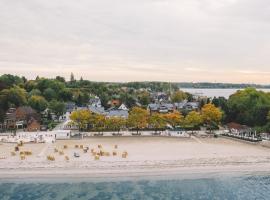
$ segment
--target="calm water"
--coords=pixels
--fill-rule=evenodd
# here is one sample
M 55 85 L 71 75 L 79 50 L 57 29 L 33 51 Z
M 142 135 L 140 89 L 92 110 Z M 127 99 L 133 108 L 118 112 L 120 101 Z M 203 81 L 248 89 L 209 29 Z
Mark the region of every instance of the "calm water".
M 105 182 L 76 182 L 66 181 L 54 183 L 38 182 L 33 181 L 26 183 L 13 181 L 13 182 L 1 180 L 0 189 L 1 200 L 49 200 L 53 199 L 58 200 L 88 200 L 93 199 L 97 200 L 102 199 L 106 200 L 115 199 L 135 200 L 144 199 L 154 200 L 159 199 L 181 199 L 194 200 L 198 199 L 205 200 L 210 200 L 214 199 L 219 200 L 239 200 L 270 199 L 270 176 L 264 175 L 243 175 L 234 177 L 222 176 L 209 178 L 168 180 L 149 180 L 127 181 Z
M 222 96 L 226 98 L 230 98 L 228 97 L 240 89 L 204 89 L 188 88 L 181 88 L 182 91 L 188 92 L 192 94 L 197 94 L 210 97 L 217 97 Z M 257 89 L 259 90 L 267 92 L 270 92 L 270 89 Z

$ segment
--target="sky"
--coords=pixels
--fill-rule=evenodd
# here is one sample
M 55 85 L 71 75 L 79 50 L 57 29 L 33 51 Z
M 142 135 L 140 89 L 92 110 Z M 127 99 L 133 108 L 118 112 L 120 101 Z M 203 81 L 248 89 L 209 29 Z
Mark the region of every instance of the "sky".
M 38 75 L 52 78 L 58 75 L 68 78 L 72 71 L 78 80 L 81 76 L 85 79 L 96 81 L 114 81 L 119 82 L 136 81 L 200 82 L 204 81 L 211 82 L 253 83 L 270 84 L 270 5 L 269 0 L 112 0 L 0 0 L 0 74 L 9 73 L 34 78 Z

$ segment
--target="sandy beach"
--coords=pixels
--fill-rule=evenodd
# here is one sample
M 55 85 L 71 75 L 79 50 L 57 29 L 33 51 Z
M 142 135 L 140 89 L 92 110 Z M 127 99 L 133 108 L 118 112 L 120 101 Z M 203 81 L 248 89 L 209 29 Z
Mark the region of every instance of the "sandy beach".
M 245 143 L 225 138 L 179 138 L 157 137 L 93 137 L 81 140 L 59 140 L 53 144 L 25 144 L 19 151 L 32 151 L 33 155 L 27 156 L 25 160 L 21 160 L 18 151 L 15 156 L 11 156 L 11 152 L 14 151 L 15 144 L 3 143 L 0 146 L 0 156 L 6 158 L 0 160 L 0 175 L 2 178 L 35 177 L 53 177 L 57 176 L 70 177 L 116 177 L 158 175 L 167 174 L 190 173 L 212 172 L 255 171 L 269 171 L 270 167 L 270 149 L 259 145 Z M 91 149 L 99 150 L 98 145 L 102 145 L 102 149 L 107 152 L 110 152 L 110 156 L 101 156 L 99 160 L 95 160 L 95 157 L 91 153 Z M 84 154 L 83 149 L 75 148 L 75 145 L 82 145 L 89 148 L 88 152 Z M 55 161 L 47 161 L 48 154 L 54 156 Z M 122 154 L 126 150 L 128 154 L 127 158 L 122 158 Z M 81 156 L 77 158 L 73 156 L 74 152 L 78 153 Z M 55 152 L 55 148 L 60 151 L 64 151 L 62 156 L 59 152 Z M 111 155 L 113 151 L 117 152 L 116 156 Z M 67 145 L 68 149 L 63 149 L 64 145 Z M 65 156 L 69 157 L 68 161 L 65 160 Z M 118 145 L 117 150 L 113 145 Z

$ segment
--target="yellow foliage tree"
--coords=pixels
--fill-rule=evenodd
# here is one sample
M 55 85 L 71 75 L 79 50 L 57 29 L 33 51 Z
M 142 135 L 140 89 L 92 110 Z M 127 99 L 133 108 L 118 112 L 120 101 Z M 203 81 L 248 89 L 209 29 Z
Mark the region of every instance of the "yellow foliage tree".
M 209 126 L 211 131 L 211 126 L 214 124 L 218 125 L 220 122 L 222 118 L 222 114 L 221 110 L 213 105 L 214 104 L 209 103 L 209 104 L 204 105 L 202 109 L 202 116 L 203 122 Z
M 156 113 L 155 113 L 151 115 L 149 119 L 149 125 L 156 130 L 155 131 L 155 133 L 158 129 L 162 129 L 165 128 L 166 124 L 166 122 L 164 116 L 160 114 Z
M 106 119 L 104 115 L 98 114 L 94 114 L 90 119 L 90 121 L 94 127 L 95 130 L 99 131 L 99 132 L 104 130 L 105 129 Z
M 191 111 L 191 113 L 190 111 L 186 117 L 185 118 L 184 123 L 187 127 L 188 126 L 192 127 L 192 132 L 196 126 L 200 125 L 203 121 L 201 114 L 195 111 Z
M 106 121 L 106 125 L 109 130 L 118 131 L 118 133 L 125 124 L 126 124 L 126 120 L 124 118 L 120 117 L 109 117 L 111 118 L 107 118 Z
M 184 119 L 183 115 L 179 112 L 177 111 L 175 111 L 171 113 L 164 114 L 164 117 L 167 122 L 168 123 L 173 127 L 175 127 L 181 125 L 182 125 Z
M 70 116 L 70 118 L 77 126 L 78 124 L 79 130 L 83 130 L 87 129 L 87 125 L 89 124 L 89 121 L 91 117 L 92 113 L 88 110 L 76 110 L 78 111 L 73 111 Z
M 140 128 L 141 129 L 147 127 L 148 123 L 149 113 L 148 111 L 139 107 L 133 107 L 129 114 L 129 116 L 127 122 L 128 126 L 131 128 L 136 128 L 138 134 Z

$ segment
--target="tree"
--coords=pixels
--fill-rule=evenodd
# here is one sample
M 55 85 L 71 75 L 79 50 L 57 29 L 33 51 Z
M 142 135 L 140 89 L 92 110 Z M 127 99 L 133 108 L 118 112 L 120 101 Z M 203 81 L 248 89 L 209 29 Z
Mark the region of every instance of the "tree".
M 174 129 L 177 125 L 178 126 L 182 125 L 184 119 L 183 115 L 179 112 L 177 111 L 172 112 L 174 113 L 168 113 L 164 115 L 164 117 L 167 123 L 169 123 Z
M 133 107 L 129 114 L 127 123 L 130 128 L 135 128 L 137 131 L 138 134 L 139 130 L 140 129 L 147 127 L 149 114 L 147 110 L 137 107 Z
M 65 103 L 59 101 L 53 100 L 49 103 L 49 108 L 55 115 L 56 113 L 56 115 L 59 120 L 59 117 L 63 115 L 64 114 L 66 110 Z
M 203 122 L 202 117 L 203 116 L 199 115 L 201 114 L 195 111 L 191 111 L 185 118 L 185 123 L 183 123 L 187 126 L 193 127 L 192 128 L 192 133 L 194 129 L 194 128 L 198 126 Z
M 260 91 L 258 91 L 254 88 L 246 88 L 248 89 L 238 91 L 234 94 L 229 97 L 227 105 L 228 107 L 228 111 L 226 112 L 227 116 L 227 121 L 233 121 L 250 126 L 262 126 L 266 124 L 267 122 L 267 117 L 268 113 L 270 110 L 270 94 Z
M 143 92 L 139 97 L 139 101 L 142 105 L 147 106 L 150 102 L 151 98 L 150 100 L 150 94 L 147 92 Z
M 104 115 L 98 114 L 93 114 L 90 119 L 89 122 L 90 123 L 91 123 L 95 130 L 97 130 L 99 132 L 104 130 L 105 128 L 105 123 L 106 125 L 105 121 L 106 119 Z
M 16 84 L 17 86 L 23 83 L 23 81 L 20 77 L 11 75 L 9 74 L 5 74 L 1 76 L 0 77 L 0 81 L 4 84 L 6 84 L 4 85 L 8 88 L 15 86 Z
M 71 83 L 75 82 L 75 78 L 73 73 L 71 73 L 70 80 Z
M 211 131 L 213 125 L 217 126 L 220 122 L 222 117 L 222 113 L 220 109 L 214 106 L 214 105 L 210 103 L 205 105 L 204 106 L 202 109 L 202 118 L 204 123 L 207 124 Z
M 55 90 L 52 89 L 52 88 L 48 88 L 44 90 L 43 94 L 47 101 L 50 101 L 57 98 L 57 94 L 56 94 Z
M 30 97 L 33 96 L 41 96 L 42 94 L 40 90 L 38 89 L 32 89 L 28 96 Z
M 178 91 L 176 91 L 176 92 L 172 94 L 171 98 L 172 102 L 176 103 L 174 102 L 180 102 L 186 99 L 188 98 L 186 97 L 188 97 L 186 93 L 180 90 Z
M 73 94 L 72 93 L 70 89 L 65 88 L 61 90 L 57 93 L 60 94 L 58 96 L 60 100 L 67 102 L 68 101 L 72 101 Z
M 109 117 L 111 118 L 107 118 L 106 121 L 106 125 L 109 130 L 111 130 L 119 132 L 124 125 L 126 124 L 126 120 L 124 118 L 120 117 Z
M 34 96 L 30 97 L 28 102 L 30 106 L 38 112 L 39 112 L 39 113 L 43 111 L 47 108 L 48 104 L 48 103 L 45 99 L 44 97 L 40 96 Z
M 61 82 L 65 83 L 65 78 L 60 76 L 56 76 L 56 80 L 60 81 Z
M 158 129 L 164 129 L 166 125 L 166 122 L 163 116 L 163 115 L 156 113 L 155 113 L 151 115 L 149 119 L 149 125 L 156 130 L 155 131 L 156 133 Z
M 81 130 L 86 130 L 88 127 L 90 119 L 92 115 L 92 113 L 88 110 L 76 110 L 78 111 L 73 111 L 70 116 L 70 118 L 74 123 L 78 125 L 80 131 Z
M 0 99 L 1 105 L 4 110 L 6 110 L 10 107 L 18 107 L 26 104 L 27 102 L 26 95 L 26 91 L 23 89 L 17 86 L 15 86 L 9 89 L 5 89 L 0 92 Z

